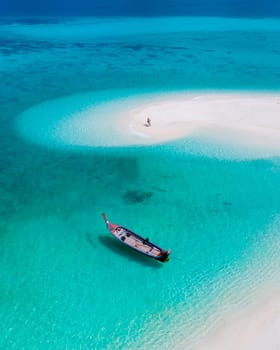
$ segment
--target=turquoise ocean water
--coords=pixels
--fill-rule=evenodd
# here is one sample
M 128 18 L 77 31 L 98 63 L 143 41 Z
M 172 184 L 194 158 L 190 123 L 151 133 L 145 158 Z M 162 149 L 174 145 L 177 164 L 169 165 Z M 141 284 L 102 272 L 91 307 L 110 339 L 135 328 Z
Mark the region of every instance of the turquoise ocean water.
M 243 303 L 264 283 L 279 284 L 279 255 L 280 159 L 248 159 L 232 157 L 228 150 L 196 138 L 189 139 L 189 151 L 180 152 L 182 141 L 147 147 L 71 147 L 40 142 L 34 136 L 19 132 L 18 122 L 23 112 L 36 105 L 72 95 L 59 105 L 66 118 L 88 103 L 90 95 L 94 103 L 135 96 L 144 92 L 164 93 L 182 91 L 279 91 L 280 67 L 280 21 L 265 19 L 181 18 L 104 18 L 70 19 L 52 18 L 33 21 L 13 18 L 0 20 L 0 202 L 0 320 L 1 326 L 0 349 L 171 349 L 185 337 L 189 349 L 211 328 L 207 322 L 214 315 L 213 326 L 224 310 L 234 308 Z M 108 233 L 100 215 L 104 210 L 113 222 L 122 224 L 173 250 L 170 262 L 164 265 L 147 259 L 119 245 Z M 47 123 L 46 117 L 37 113 L 38 120 Z M 215 153 L 206 151 L 219 148 Z

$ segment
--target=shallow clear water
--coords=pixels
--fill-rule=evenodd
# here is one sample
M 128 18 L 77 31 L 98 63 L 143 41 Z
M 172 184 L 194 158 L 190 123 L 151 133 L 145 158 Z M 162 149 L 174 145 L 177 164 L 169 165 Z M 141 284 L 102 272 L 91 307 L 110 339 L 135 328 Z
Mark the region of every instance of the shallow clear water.
M 127 96 L 146 90 L 155 92 L 204 89 L 279 90 L 279 57 L 280 27 L 268 20 L 257 21 L 213 19 L 194 24 L 190 19 L 153 21 L 121 19 L 103 21 L 90 19 L 85 27 L 84 19 L 48 25 L 1 24 L 0 129 L 0 199 L 0 267 L 0 320 L 2 327 L 0 347 L 12 349 L 118 349 L 169 348 L 185 335 L 193 339 L 209 315 L 218 310 L 219 296 L 226 307 L 229 296 L 242 294 L 240 290 L 254 290 L 267 279 L 279 284 L 279 242 L 280 174 L 279 159 L 225 160 L 207 155 L 200 140 L 190 140 L 191 152 L 180 152 L 180 142 L 149 147 L 99 148 L 74 149 L 45 147 L 18 133 L 18 116 L 27 109 L 39 103 L 67 95 L 95 91 L 110 101 L 114 90 L 126 88 Z M 164 265 L 144 258 L 120 246 L 107 232 L 101 216 L 104 210 L 113 222 L 122 224 L 173 250 L 170 262 Z M 71 104 L 65 104 L 66 117 L 71 114 Z

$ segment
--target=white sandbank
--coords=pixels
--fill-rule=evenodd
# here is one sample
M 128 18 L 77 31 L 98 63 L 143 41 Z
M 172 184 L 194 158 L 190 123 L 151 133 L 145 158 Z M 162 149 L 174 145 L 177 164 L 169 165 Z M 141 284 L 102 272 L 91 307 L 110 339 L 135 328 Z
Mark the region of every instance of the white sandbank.
M 201 134 L 219 142 L 246 147 L 253 147 L 265 149 L 280 154 L 280 95 L 264 94 L 218 94 L 216 93 L 197 96 L 185 94 L 156 99 L 148 103 L 144 103 L 137 108 L 124 112 L 121 120 L 122 128 L 129 127 L 129 131 L 135 135 L 135 144 L 149 144 L 165 142 L 180 138 Z M 145 121 L 149 116 L 152 121 L 152 127 L 147 127 Z
M 181 93 L 155 94 L 149 93 L 137 95 L 120 96 L 106 102 L 91 102 L 94 98 L 93 94 L 70 96 L 47 102 L 33 107 L 23 113 L 18 119 L 17 127 L 20 133 L 29 140 L 51 147 L 122 147 L 135 145 L 142 146 L 166 143 L 180 139 L 187 140 L 191 137 L 199 141 L 200 145 L 204 145 L 203 152 L 209 152 L 209 145 L 215 145 L 216 150 L 228 148 L 232 153 L 236 152 L 242 155 L 246 153 L 251 157 L 271 157 L 280 155 L 280 94 L 250 93 Z M 190 151 L 189 145 L 179 144 L 183 151 Z M 146 122 L 148 116 L 152 121 L 151 127 L 147 127 Z
M 215 331 L 207 337 L 205 339 L 195 350 L 265 350 L 276 350 L 280 349 L 280 289 L 274 289 L 262 295 L 255 299 L 255 302 L 236 313 L 234 316 L 230 315 L 225 316 L 217 326 Z M 186 344 L 181 348 L 188 349 L 188 345 Z

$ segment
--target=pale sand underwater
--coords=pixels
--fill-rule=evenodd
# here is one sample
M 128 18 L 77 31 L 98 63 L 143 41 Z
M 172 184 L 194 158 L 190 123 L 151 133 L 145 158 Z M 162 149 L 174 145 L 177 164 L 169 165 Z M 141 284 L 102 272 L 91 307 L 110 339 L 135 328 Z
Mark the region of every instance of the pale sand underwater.
M 276 350 L 280 348 L 280 338 L 279 334 L 280 324 L 280 290 L 272 287 L 256 297 L 251 305 L 233 314 L 227 315 L 212 334 L 199 346 L 198 345 L 197 350 L 223 350 L 221 349 L 233 350 L 237 349 L 242 350 Z
M 230 279 L 229 282 L 229 289 L 227 295 L 217 297 L 215 311 L 210 313 L 209 317 L 205 319 L 203 327 L 199 329 L 195 341 L 187 337 L 177 344 L 175 350 L 233 350 L 237 349 L 242 350 L 278 350 L 280 347 L 280 285 L 279 272 L 273 277 L 272 272 L 279 267 L 279 255 L 277 255 L 275 260 L 270 260 L 271 256 L 263 251 L 262 255 L 266 255 L 262 263 L 263 272 L 261 277 L 255 269 L 251 270 L 252 266 L 257 266 L 259 261 L 259 257 L 252 255 L 249 259 L 250 263 L 246 266 L 241 274 L 239 282 L 239 289 L 231 293 Z M 270 228 L 274 234 L 274 238 L 266 243 L 273 250 L 279 251 L 279 216 Z M 243 285 L 247 280 L 247 286 Z

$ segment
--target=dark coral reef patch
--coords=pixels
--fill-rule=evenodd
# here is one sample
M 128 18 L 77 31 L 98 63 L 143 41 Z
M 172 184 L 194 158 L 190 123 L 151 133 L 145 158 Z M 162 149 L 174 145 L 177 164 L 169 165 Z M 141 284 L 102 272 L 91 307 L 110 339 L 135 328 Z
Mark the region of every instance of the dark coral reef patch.
M 150 199 L 152 196 L 152 192 L 141 191 L 133 190 L 129 190 L 131 191 L 127 191 L 122 197 L 125 202 L 129 204 L 135 204 L 143 202 Z

